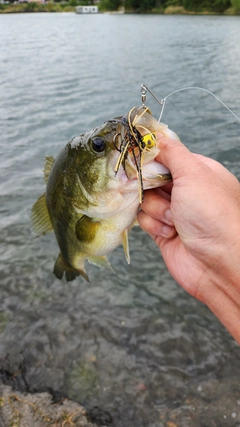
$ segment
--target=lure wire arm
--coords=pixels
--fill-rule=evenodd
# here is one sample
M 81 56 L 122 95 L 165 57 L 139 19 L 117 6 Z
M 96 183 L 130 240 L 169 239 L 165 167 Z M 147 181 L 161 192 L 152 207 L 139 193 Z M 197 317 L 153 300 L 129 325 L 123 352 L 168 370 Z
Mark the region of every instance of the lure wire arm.
M 163 100 L 160 100 L 159 102 L 159 100 L 148 87 L 144 84 L 142 84 L 141 87 L 142 96 L 144 94 L 145 96 L 145 100 L 143 101 L 146 101 L 146 95 L 147 91 L 151 94 L 156 101 L 161 105 L 163 105 Z
M 163 112 L 167 98 L 174 94 L 179 92 L 182 91 L 190 89 L 200 90 L 205 92 L 211 95 L 225 107 L 235 118 L 238 122 L 240 122 L 240 118 L 225 104 L 222 100 L 213 93 L 207 89 L 196 86 L 191 86 L 182 88 L 175 90 L 167 95 L 167 96 L 159 101 L 159 100 L 148 87 L 144 84 L 141 85 L 142 99 L 143 105 L 144 107 L 144 103 L 146 100 L 146 93 L 149 92 L 152 96 L 162 107 L 160 114 L 159 120 L 158 121 L 160 122 Z
M 143 107 L 145 107 L 146 95 L 148 91 L 152 96 L 162 107 L 160 114 L 160 116 L 158 122 L 160 122 L 163 112 L 165 105 L 166 98 L 164 98 L 160 100 L 156 97 L 153 93 L 145 84 L 141 84 L 141 88 L 142 98 Z

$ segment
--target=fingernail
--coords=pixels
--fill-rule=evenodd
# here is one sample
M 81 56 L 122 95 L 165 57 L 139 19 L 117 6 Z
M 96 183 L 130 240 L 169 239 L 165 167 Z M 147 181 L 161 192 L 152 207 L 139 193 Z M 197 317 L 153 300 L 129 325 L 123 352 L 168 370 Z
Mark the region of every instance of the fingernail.
M 165 218 L 167 221 L 168 222 L 172 224 L 173 224 L 172 214 L 170 209 L 167 209 L 165 212 Z
M 169 238 L 173 236 L 175 231 L 173 227 L 166 225 L 164 225 L 161 230 L 161 233 L 163 237 Z

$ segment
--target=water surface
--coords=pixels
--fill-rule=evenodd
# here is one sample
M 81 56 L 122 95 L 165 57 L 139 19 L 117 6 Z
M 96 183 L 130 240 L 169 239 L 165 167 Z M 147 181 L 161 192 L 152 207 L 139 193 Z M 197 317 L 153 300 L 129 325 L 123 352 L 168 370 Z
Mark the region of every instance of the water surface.
M 90 408 L 96 405 L 112 414 L 113 426 L 162 427 L 171 421 L 180 427 L 201 426 L 240 426 L 239 349 L 233 340 L 207 308 L 186 294 L 169 275 L 158 251 L 149 237 L 136 227 L 130 235 L 131 265 L 126 264 L 122 249 L 118 248 L 111 256 L 111 262 L 116 274 L 89 266 L 90 285 L 79 279 L 71 283 L 60 282 L 51 274 L 58 250 L 53 234 L 34 240 L 30 233 L 30 212 L 32 204 L 44 191 L 42 168 L 45 154 L 56 155 L 71 137 L 87 130 L 114 116 L 123 114 L 134 106 L 141 104 L 140 84 L 145 82 L 160 99 L 174 90 L 187 86 L 200 86 L 212 91 L 225 102 L 239 115 L 240 71 L 240 17 L 104 15 L 83 16 L 70 13 L 52 14 L 38 14 L 0 15 L 0 32 L 1 36 L 0 67 L 1 94 L 0 99 L 0 210 L 1 214 L 0 279 L 1 290 L 0 311 L 0 358 L 9 360 L 13 371 L 24 365 L 26 380 L 32 390 L 49 387 L 62 391 Z M 216 100 L 205 93 L 194 90 L 174 95 L 168 99 L 162 120 L 176 132 L 190 149 L 219 160 L 239 178 L 240 142 L 239 124 Z M 155 116 L 159 115 L 159 106 L 148 96 L 147 101 Z

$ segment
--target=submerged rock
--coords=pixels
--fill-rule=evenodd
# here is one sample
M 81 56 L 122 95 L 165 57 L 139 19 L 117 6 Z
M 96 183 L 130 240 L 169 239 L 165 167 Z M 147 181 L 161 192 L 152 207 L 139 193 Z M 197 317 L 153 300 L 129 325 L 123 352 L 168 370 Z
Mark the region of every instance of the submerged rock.
M 18 427 L 65 427 L 69 426 L 80 427 L 96 427 L 96 424 L 92 424 L 88 419 L 88 416 L 85 409 L 79 404 L 61 395 L 56 402 L 56 396 L 54 396 L 48 392 L 36 393 L 33 394 L 14 391 L 11 387 L 0 382 L 0 427 L 5 427 L 9 426 Z

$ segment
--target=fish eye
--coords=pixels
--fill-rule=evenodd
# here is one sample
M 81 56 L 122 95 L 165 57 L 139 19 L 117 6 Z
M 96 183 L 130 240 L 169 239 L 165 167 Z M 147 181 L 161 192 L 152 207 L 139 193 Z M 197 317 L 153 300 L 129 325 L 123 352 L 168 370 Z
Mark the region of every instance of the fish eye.
M 102 153 L 105 149 L 105 142 L 103 138 L 99 137 L 96 137 L 92 139 L 92 149 L 97 153 Z

